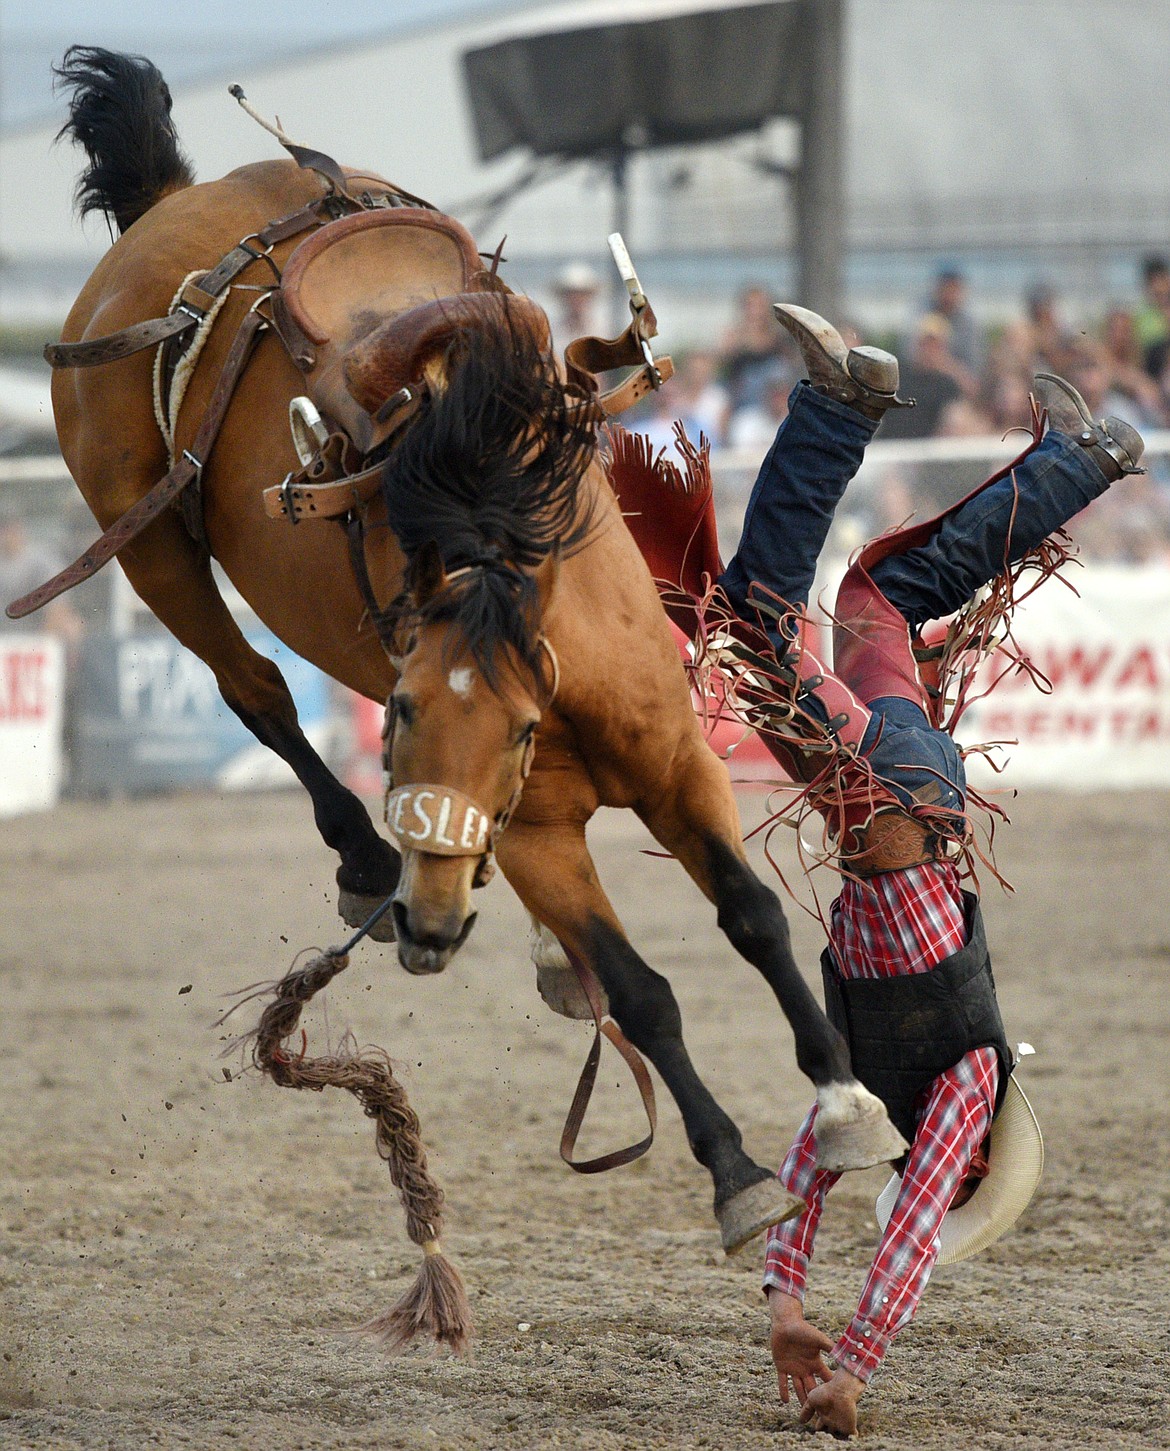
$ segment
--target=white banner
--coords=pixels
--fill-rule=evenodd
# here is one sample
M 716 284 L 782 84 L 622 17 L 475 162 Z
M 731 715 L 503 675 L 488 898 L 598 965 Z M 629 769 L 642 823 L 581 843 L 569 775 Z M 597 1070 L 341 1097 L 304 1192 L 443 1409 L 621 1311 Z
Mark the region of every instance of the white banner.
M 63 776 L 62 736 L 64 709 L 64 652 L 60 640 L 46 634 L 0 634 L 0 817 L 51 807 L 57 801 Z
M 1008 742 L 994 757 L 1007 766 L 999 777 L 978 757 L 968 757 L 967 772 L 975 785 L 1027 783 L 1082 790 L 1170 785 L 1170 569 L 1095 565 L 1066 571 L 1076 593 L 1052 579 L 1017 610 L 1012 634 L 1021 650 L 1052 685 L 1041 692 L 1027 674 L 1007 669 L 1001 656 L 979 688 L 985 689 L 994 672 L 1004 672 L 989 697 L 970 706 L 956 732 L 962 745 L 997 741 Z

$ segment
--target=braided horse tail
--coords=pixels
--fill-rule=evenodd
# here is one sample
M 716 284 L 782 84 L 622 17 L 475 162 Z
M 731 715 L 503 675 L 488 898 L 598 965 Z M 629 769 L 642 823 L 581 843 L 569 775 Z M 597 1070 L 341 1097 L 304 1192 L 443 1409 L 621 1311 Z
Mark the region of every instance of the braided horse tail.
M 336 1053 L 320 1057 L 290 1056 L 282 1045 L 297 1028 L 303 1007 L 350 962 L 345 949 L 330 949 L 293 968 L 276 985 L 253 1034 L 253 1062 L 280 1086 L 320 1090 L 336 1086 L 352 1093 L 375 1122 L 376 1149 L 387 1165 L 405 1209 L 408 1235 L 425 1253 L 414 1283 L 387 1313 L 355 1328 L 357 1332 L 371 1334 L 387 1352 L 399 1352 L 419 1334 L 429 1335 L 458 1355 L 467 1348 L 471 1327 L 470 1307 L 460 1274 L 439 1248 L 443 1193 L 428 1170 L 419 1121 L 394 1073 L 388 1056 L 378 1048 L 357 1049 L 343 1043 Z
M 194 169 L 180 148 L 170 117 L 171 94 L 159 70 L 148 59 L 94 47 L 74 45 L 67 50 L 60 66 L 53 68 L 58 88 L 70 91 L 69 118 L 58 134 L 82 146 L 90 163 L 77 182 L 75 201 L 81 217 L 98 210 L 114 221 L 122 234 L 164 196 L 194 184 Z

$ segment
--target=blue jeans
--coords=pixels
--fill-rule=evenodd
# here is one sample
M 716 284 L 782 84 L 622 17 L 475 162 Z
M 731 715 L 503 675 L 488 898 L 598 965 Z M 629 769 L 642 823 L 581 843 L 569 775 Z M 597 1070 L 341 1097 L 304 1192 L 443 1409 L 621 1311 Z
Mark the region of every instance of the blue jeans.
M 955 612 L 980 588 L 1052 533 L 1108 488 L 1108 482 L 1084 449 L 1068 436 L 1051 430 L 1012 475 L 989 487 L 943 521 L 925 544 L 884 560 L 872 570 L 873 581 L 908 622 L 912 636 L 927 622 Z M 799 610 L 805 607 L 835 510 L 877 426 L 860 413 L 800 383 L 790 396 L 790 411 L 762 465 L 749 500 L 739 548 L 719 581 L 735 611 L 748 620 L 756 620 L 747 596 L 754 582 Z M 960 755 L 948 734 L 932 728 L 924 711 L 912 702 L 893 697 L 866 702 L 873 713 L 861 747 L 878 775 L 907 806 L 910 793 L 934 782 L 943 787 L 940 806 L 961 811 L 966 789 Z M 793 625 L 770 625 L 774 645 L 782 652 L 794 637 Z
M 858 469 L 877 425 L 844 403 L 822 396 L 802 381 L 794 388 L 789 400 L 789 410 L 761 467 L 747 505 L 740 544 L 719 582 L 734 610 L 744 618 L 755 620 L 747 599 L 751 584 L 758 583 L 798 610 L 805 608 L 815 575 L 817 562 L 842 495 Z
M 881 561 L 870 573 L 875 583 L 906 620 L 913 636 L 929 621 L 947 616 L 962 607 L 976 591 L 1037 545 L 1109 488 L 1109 482 L 1085 450 L 1067 435 L 1049 430 L 1035 450 L 1008 477 L 992 485 L 945 520 L 925 544 Z

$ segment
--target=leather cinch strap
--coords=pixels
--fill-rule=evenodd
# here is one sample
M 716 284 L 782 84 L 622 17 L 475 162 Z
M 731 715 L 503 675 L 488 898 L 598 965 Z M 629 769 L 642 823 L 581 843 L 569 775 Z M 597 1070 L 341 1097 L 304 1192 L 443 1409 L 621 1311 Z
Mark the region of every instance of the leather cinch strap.
M 51 344 L 44 347 L 43 356 L 54 368 L 96 366 L 121 359 L 160 343 L 199 324 L 214 301 L 247 266 L 264 257 L 269 249 L 277 243 L 321 223 L 321 202 L 317 201 L 269 224 L 252 238 L 245 238 L 196 284 L 188 284 L 178 309 L 166 316 L 131 325 L 112 334 L 80 342 Z M 258 249 L 248 244 L 253 240 L 260 244 Z
M 594 1016 L 595 1036 L 580 1076 L 563 1130 L 560 1146 L 560 1156 L 567 1165 L 578 1173 L 598 1173 L 627 1164 L 643 1156 L 652 1145 L 657 1127 L 657 1113 L 653 1083 L 643 1059 L 602 1007 L 596 978 L 591 969 L 569 956 Z M 585 1161 L 575 1161 L 572 1156 L 595 1084 L 601 1053 L 602 1034 L 614 1045 L 629 1067 L 639 1091 L 650 1129 L 647 1136 L 633 1145 Z
M 257 334 L 267 323 L 253 308 L 241 323 L 194 441 L 170 471 L 147 494 L 128 510 L 77 560 L 44 584 L 7 606 L 6 613 L 9 618 L 18 619 L 29 615 L 62 593 L 96 574 L 123 546 L 135 537 L 182 493 L 201 473 L 221 426 L 236 385 L 249 357 Z
M 118 360 L 155 345 L 196 326 L 202 319 L 196 312 L 177 310 L 167 316 L 138 323 L 112 334 L 79 343 L 45 345 L 43 357 L 54 368 L 95 366 Z
M 315 484 L 294 481 L 292 476 L 280 485 L 269 486 L 262 491 L 262 502 L 268 518 L 289 520 L 294 523 L 316 518 L 341 518 L 352 513 L 375 497 L 381 486 L 383 467 L 381 462 L 364 470 L 327 483 Z

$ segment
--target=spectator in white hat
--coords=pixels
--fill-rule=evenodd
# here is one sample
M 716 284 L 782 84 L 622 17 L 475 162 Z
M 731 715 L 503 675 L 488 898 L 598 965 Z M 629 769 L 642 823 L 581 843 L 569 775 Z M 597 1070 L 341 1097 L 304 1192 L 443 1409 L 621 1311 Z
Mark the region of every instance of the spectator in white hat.
M 553 290 L 556 302 L 556 314 L 552 320 L 554 336 L 561 348 L 580 336 L 595 335 L 603 331 L 599 316 L 601 280 L 589 263 L 574 261 L 563 266 L 554 277 Z

